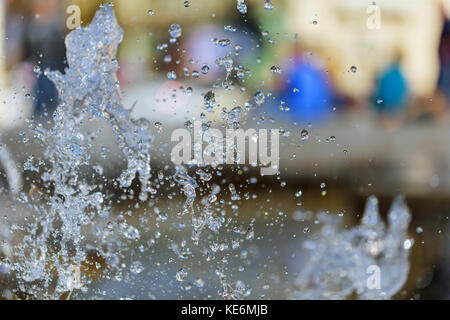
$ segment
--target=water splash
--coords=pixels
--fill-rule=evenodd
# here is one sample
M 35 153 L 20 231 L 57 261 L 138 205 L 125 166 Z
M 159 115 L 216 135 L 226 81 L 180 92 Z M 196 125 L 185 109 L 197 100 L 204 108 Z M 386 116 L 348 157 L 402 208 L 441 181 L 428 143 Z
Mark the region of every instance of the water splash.
M 69 148 L 69 157 L 78 162 L 82 162 L 86 152 L 81 136 L 73 138 L 74 132 L 78 132 L 82 118 L 77 121 L 67 115 L 81 114 L 79 116 L 105 120 L 109 124 L 117 138 L 119 147 L 127 158 L 128 168 L 124 170 L 120 178 L 120 182 L 123 187 L 129 187 L 138 173 L 141 184 L 141 197 L 145 199 L 145 193 L 151 191 L 149 181 L 151 177 L 150 168 L 150 147 L 153 137 L 149 129 L 150 123 L 145 119 L 132 120 L 130 116 L 131 110 L 125 109 L 121 103 L 120 93 L 116 73 L 119 67 L 116 58 L 118 46 L 123 38 L 123 31 L 118 24 L 111 6 L 101 6 L 90 25 L 73 31 L 66 38 L 68 68 L 63 75 L 58 71 L 46 72 L 47 76 L 55 83 L 62 103 L 59 107 L 55 116 L 55 126 L 50 132 L 55 138 L 54 144 L 62 148 Z M 54 150 L 48 148 L 49 157 L 62 155 L 67 153 L 63 150 Z
M 364 215 L 360 225 L 348 230 L 339 230 L 339 219 L 323 215 L 320 217 L 324 225 L 321 230 L 317 240 L 309 240 L 305 243 L 305 247 L 309 252 L 311 257 L 306 266 L 301 272 L 296 282 L 294 297 L 298 299 L 344 299 L 355 292 L 361 299 L 389 299 L 400 290 L 406 281 L 409 270 L 410 241 L 407 237 L 411 215 L 402 197 L 396 197 L 388 213 L 388 229 L 385 225 L 378 212 L 378 200 L 372 196 L 367 201 Z M 371 274 L 367 274 L 372 265 L 380 269 L 380 284 L 379 289 L 368 284 Z
M 124 33 L 116 21 L 112 6 L 101 6 L 89 27 L 76 29 L 66 39 L 68 68 L 65 73 L 45 71 L 45 75 L 55 82 L 61 102 L 53 116 L 54 126 L 48 130 L 30 120 L 29 125 L 36 139 L 46 146 L 45 159 L 49 165 L 42 178 L 45 189 L 50 191 L 44 195 L 45 204 L 34 203 L 30 196 L 22 193 L 19 200 L 29 205 L 35 214 L 27 223 L 23 240 L 15 249 L 16 262 L 12 268 L 17 275 L 20 290 L 39 298 L 59 298 L 76 290 L 87 290 L 89 283 L 84 272 L 89 251 L 94 250 L 105 259 L 110 269 L 123 270 L 121 259 L 128 243 L 134 243 L 143 237 L 143 232 L 128 223 L 122 213 L 113 221 L 106 221 L 107 227 L 103 229 L 97 220 L 109 218 L 110 208 L 104 200 L 108 198 L 97 185 L 88 183 L 80 173 L 97 171 L 91 163 L 91 140 L 84 135 L 83 124 L 93 120 L 102 120 L 110 126 L 127 161 L 127 166 L 118 179 L 121 188 L 129 188 L 137 175 L 141 186 L 139 198 L 142 202 L 157 191 L 151 185 L 150 150 L 153 138 L 148 119 L 132 120 L 130 110 L 121 105 L 120 88 L 116 75 L 118 68 L 116 53 Z M 308 241 L 307 246 L 311 253 L 311 262 L 298 278 L 295 298 L 345 298 L 354 291 L 362 298 L 389 298 L 399 290 L 405 281 L 408 270 L 409 245 L 405 245 L 410 215 L 402 200 L 396 200 L 389 214 L 390 224 L 388 230 L 379 217 L 375 198 L 370 198 L 361 225 L 351 230 L 340 231 L 336 222 L 323 217 L 325 224 L 318 240 Z M 249 296 L 251 290 L 240 280 L 232 281 L 228 263 L 233 251 L 246 241 L 255 239 L 254 221 L 246 228 L 232 225 L 232 218 L 227 219 L 224 207 L 218 199 L 221 187 L 210 182 L 212 175 L 208 170 L 196 169 L 197 177 L 188 172 L 188 168 L 179 166 L 172 177 L 174 184 L 180 187 L 186 199 L 178 217 L 190 217 L 192 225 L 191 239 L 208 262 L 215 265 L 216 274 L 220 281 L 219 295 L 224 298 L 239 299 Z M 371 265 L 378 265 L 382 271 L 381 290 L 367 290 L 367 267 Z M 235 106 L 231 111 L 222 111 L 227 128 L 239 128 L 243 109 Z M 228 90 L 232 89 L 231 77 L 234 63 L 229 54 L 215 61 L 228 72 L 222 86 Z M 199 253 L 187 249 L 183 239 L 181 247 L 173 241 L 170 248 L 181 260 L 188 260 L 193 256 L 200 257 Z M 231 195 L 230 207 L 238 215 L 240 195 L 235 185 L 230 183 L 228 187 Z M 208 122 L 202 117 L 202 136 L 213 145 Z M 140 261 L 134 261 L 127 269 L 134 274 L 140 274 L 144 267 Z M 220 239 L 217 235 L 222 226 L 233 232 L 231 239 Z M 180 282 L 187 280 L 188 273 L 183 267 L 174 277 Z M 205 107 L 213 106 L 214 92 L 205 97 Z M 255 96 L 257 105 L 264 102 L 264 92 Z M 245 1 L 238 0 L 238 9 L 246 12 Z M 206 229 L 214 236 L 199 237 Z M 166 214 L 158 214 L 162 221 L 168 219 Z M 203 286 L 203 280 L 199 279 L 199 286 Z M 95 239 L 88 239 L 93 232 Z
M 104 197 L 97 185 L 89 185 L 79 174 L 90 169 L 90 150 L 92 146 L 83 133 L 83 123 L 94 120 L 102 120 L 109 124 L 117 139 L 119 148 L 125 155 L 128 165 L 119 178 L 121 187 L 129 187 L 137 173 L 141 184 L 140 200 L 145 200 L 150 190 L 150 146 L 152 139 L 148 120 L 143 119 L 135 120 L 131 119 L 130 112 L 122 106 L 116 73 L 119 67 L 115 58 L 118 46 L 122 40 L 123 32 L 116 20 L 112 6 L 100 6 L 90 26 L 73 31 L 66 37 L 67 59 L 69 66 L 62 75 L 59 71 L 45 71 L 45 75 L 55 83 L 59 94 L 60 104 L 53 115 L 54 126 L 48 130 L 30 120 L 29 127 L 34 131 L 34 136 L 47 146 L 45 156 L 51 167 L 42 176 L 43 184 L 50 190 L 55 190 L 48 197 L 45 205 L 33 205 L 32 208 L 36 213 L 27 226 L 28 233 L 16 250 L 17 262 L 15 268 L 19 276 L 21 290 L 38 297 L 59 298 L 63 294 L 74 289 L 82 289 L 84 281 L 79 275 L 87 256 L 88 246 L 83 228 L 94 225 L 96 217 L 108 217 L 109 209 L 104 203 Z M 102 244 L 108 245 L 108 237 L 104 236 L 95 240 L 97 246 L 91 246 L 107 257 L 111 254 L 102 248 Z M 22 201 L 32 203 L 27 195 L 22 193 Z M 128 230 L 132 227 L 121 224 L 123 230 Z M 33 285 L 40 282 L 39 290 Z

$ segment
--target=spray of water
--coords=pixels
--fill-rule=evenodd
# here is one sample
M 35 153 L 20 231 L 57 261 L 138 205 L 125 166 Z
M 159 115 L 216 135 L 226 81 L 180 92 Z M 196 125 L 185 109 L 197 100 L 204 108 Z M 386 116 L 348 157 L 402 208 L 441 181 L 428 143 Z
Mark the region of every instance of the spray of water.
M 139 229 L 127 223 L 122 214 L 112 222 L 106 222 L 111 210 L 105 200 L 106 196 L 99 185 L 88 183 L 81 173 L 93 173 L 95 169 L 91 162 L 92 140 L 87 137 L 83 130 L 84 123 L 101 120 L 108 124 L 117 139 L 117 144 L 127 160 L 127 167 L 116 180 L 121 188 L 129 188 L 136 176 L 140 184 L 139 199 L 144 202 L 157 193 L 151 181 L 150 153 L 153 137 L 148 119 L 132 120 L 131 111 L 121 104 L 120 87 L 116 74 L 118 67 L 116 52 L 124 34 L 116 20 L 112 6 L 100 6 L 90 26 L 72 31 L 66 38 L 68 68 L 63 73 L 46 70 L 45 74 L 55 83 L 59 93 L 60 103 L 53 117 L 53 126 L 48 130 L 32 121 L 28 123 L 36 139 L 46 146 L 45 157 L 48 167 L 41 178 L 46 191 L 43 202 L 34 203 L 29 194 L 20 194 L 19 201 L 27 204 L 34 214 L 27 222 L 23 239 L 15 249 L 13 268 L 20 290 L 35 297 L 57 299 L 76 290 L 86 291 L 90 281 L 83 272 L 89 251 L 94 251 L 105 259 L 110 272 L 121 269 L 122 252 L 130 242 L 136 241 L 143 236 Z M 408 271 L 407 227 L 411 216 L 402 199 L 395 200 L 390 212 L 388 230 L 379 217 L 375 198 L 370 198 L 361 225 L 351 230 L 340 230 L 333 219 L 326 219 L 318 240 L 306 242 L 312 258 L 299 276 L 294 293 L 294 298 L 344 298 L 355 291 L 363 298 L 389 298 L 399 290 L 405 281 Z M 199 252 L 191 252 L 183 239 L 181 246 L 172 241 L 170 247 L 182 261 L 195 256 L 213 264 L 221 285 L 219 293 L 222 298 L 244 298 L 251 292 L 242 281 L 232 282 L 227 272 L 228 256 L 245 241 L 251 241 L 255 236 L 253 221 L 248 227 L 234 226 L 231 218 L 227 218 L 218 198 L 221 187 L 210 182 L 212 174 L 200 168 L 192 175 L 187 168 L 179 165 L 171 178 L 174 186 L 179 186 L 186 199 L 178 217 L 190 216 L 192 227 L 191 240 Z M 382 290 L 366 291 L 367 267 L 371 265 L 378 265 L 382 271 Z M 243 110 L 239 107 L 223 114 L 227 128 L 238 128 Z M 229 56 L 217 60 L 217 64 L 225 67 L 228 75 L 222 85 L 227 91 L 232 89 L 230 80 L 233 62 Z M 214 92 L 204 95 L 206 110 L 214 106 Z M 240 200 L 239 192 L 233 184 L 228 185 L 232 201 Z M 218 231 L 224 226 L 232 232 L 230 237 L 219 240 Z M 209 125 L 205 120 L 201 132 L 206 139 L 214 139 L 213 135 L 208 135 Z M 184 282 L 188 272 L 182 268 L 176 274 L 176 280 Z M 5 153 L 0 148 L 0 158 L 7 168 L 11 168 Z M 136 274 L 142 271 L 142 264 L 135 262 L 131 269 Z M 11 190 L 18 190 L 15 174 L 11 174 Z M 238 10 L 246 11 L 245 3 L 238 0 Z M 210 236 L 202 240 L 201 235 L 207 229 Z M 98 219 L 102 219 L 108 225 L 103 229 Z M 167 217 L 155 209 L 163 221 Z

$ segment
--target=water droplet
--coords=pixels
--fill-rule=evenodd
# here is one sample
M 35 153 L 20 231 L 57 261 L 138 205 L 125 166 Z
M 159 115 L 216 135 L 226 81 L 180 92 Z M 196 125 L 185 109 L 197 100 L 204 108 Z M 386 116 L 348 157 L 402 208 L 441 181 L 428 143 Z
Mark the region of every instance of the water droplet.
M 169 29 L 168 31 L 172 38 L 177 38 L 181 36 L 182 32 L 182 30 L 179 24 L 172 24 Z
M 281 68 L 276 66 L 272 66 L 270 69 L 271 73 L 276 74 L 281 74 Z
M 227 39 L 220 39 L 222 40 L 218 40 L 217 43 L 220 47 L 225 47 L 230 45 L 231 44 L 231 40 Z
M 174 72 L 176 71 L 170 71 L 167 73 L 167 77 L 171 80 L 175 80 L 177 77 L 176 73 Z
M 255 235 L 254 230 L 252 226 L 249 226 L 248 228 L 245 236 L 246 240 L 251 240 L 253 239 Z
M 231 25 L 226 25 L 228 26 L 224 26 L 224 29 L 225 31 L 236 32 L 237 29 Z
M 39 75 L 42 73 L 41 70 L 40 66 L 36 65 L 35 65 L 33 69 L 34 73 L 38 74 Z
M 204 94 L 204 106 L 208 109 L 210 109 L 214 107 L 216 103 L 215 99 L 215 95 L 213 91 L 209 91 Z
M 182 282 L 186 280 L 187 278 L 187 272 L 182 268 L 178 270 L 176 274 L 176 280 L 180 282 Z
M 164 43 L 160 44 L 157 45 L 157 50 L 160 51 L 161 51 L 167 48 L 168 46 L 168 44 Z
M 245 70 L 241 68 L 240 67 L 237 71 L 236 76 L 239 78 L 243 78 L 245 75 Z
M 203 74 L 207 74 L 209 72 L 210 68 L 209 66 L 205 64 L 205 65 L 202 66 L 201 70 Z
M 274 5 L 272 4 L 271 0 L 265 0 L 264 3 L 265 1 L 264 8 L 267 10 L 272 10 L 274 9 Z
M 309 138 L 309 133 L 306 129 L 302 129 L 304 130 L 301 130 L 300 135 L 301 141 L 307 141 Z
M 406 240 L 405 240 L 403 244 L 403 248 L 406 250 L 410 250 L 412 248 L 413 244 L 413 239 L 408 239 Z
M 255 93 L 254 99 L 255 103 L 259 105 L 263 104 L 265 101 L 265 96 L 263 92 L 259 91 Z
M 171 55 L 165 55 L 164 57 L 164 61 L 165 63 L 169 63 L 173 60 L 172 59 Z
M 242 14 L 246 14 L 247 12 L 247 5 L 245 1 L 246 0 L 237 0 L 237 7 L 238 11 Z
M 158 133 L 161 133 L 162 131 L 162 123 L 160 122 L 155 122 L 154 126 Z

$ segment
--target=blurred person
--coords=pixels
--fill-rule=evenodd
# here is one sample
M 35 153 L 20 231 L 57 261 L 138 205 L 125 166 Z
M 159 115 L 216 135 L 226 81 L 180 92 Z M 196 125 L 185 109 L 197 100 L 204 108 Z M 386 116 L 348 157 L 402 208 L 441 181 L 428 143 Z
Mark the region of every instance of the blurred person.
M 441 107 L 432 109 L 434 114 L 442 114 L 444 110 L 449 108 L 450 102 L 450 21 L 449 17 L 450 11 L 450 1 L 443 0 L 441 4 L 442 5 L 441 9 L 443 20 L 442 30 L 440 39 L 439 48 L 439 54 L 440 66 L 438 82 L 437 87 L 437 92 L 435 98 L 442 103 L 437 104 Z
M 27 23 L 25 35 L 26 50 L 28 58 L 36 64 L 41 71 L 35 70 L 38 75 L 36 82 L 33 89 L 35 97 L 34 113 L 37 118 L 46 117 L 51 114 L 56 109 L 58 102 L 58 97 L 56 87 L 47 77 L 43 75 L 43 71 L 47 69 L 63 71 L 65 67 L 64 21 L 65 15 L 61 9 L 60 1 L 54 0 L 34 0 L 31 4 L 31 16 Z
M 444 94 L 448 101 L 450 98 L 450 21 L 447 16 L 443 26 L 439 50 L 440 63 L 441 65 L 438 83 L 438 87 Z
M 201 68 L 205 65 L 209 66 L 208 74 L 202 75 L 201 79 L 207 80 L 207 82 L 211 82 L 217 79 L 222 73 L 221 67 L 216 64 L 217 59 L 228 54 L 229 48 L 223 48 L 219 46 L 212 41 L 213 38 L 221 39 L 225 39 L 227 35 L 225 31 L 218 27 L 213 25 L 203 25 L 193 28 L 188 36 L 184 39 L 184 43 L 187 49 L 186 48 L 185 64 L 188 68 L 191 75 L 196 72 L 201 74 Z
M 254 32 L 247 27 L 236 23 L 228 25 L 234 31 L 227 31 L 215 25 L 206 24 L 197 26 L 192 29 L 183 41 L 183 44 L 186 48 L 183 67 L 187 67 L 191 75 L 196 72 L 199 73 L 199 80 L 204 83 L 211 83 L 222 77 L 226 72 L 226 64 L 218 65 L 217 60 L 228 56 L 233 60 L 233 65 L 237 66 L 242 63 L 245 67 L 250 60 L 255 60 L 254 54 L 259 52 L 258 48 L 255 48 L 258 41 L 254 34 Z M 220 45 L 219 41 L 226 41 L 227 39 L 231 42 L 226 45 Z M 171 66 L 176 67 L 172 62 Z M 180 74 L 184 71 L 180 70 Z
M 446 125 L 450 119 L 449 109 L 450 103 L 450 18 L 450 0 L 439 0 L 440 16 L 440 30 L 439 45 L 436 53 L 439 59 L 439 66 L 438 77 L 436 83 L 436 88 L 435 92 L 431 93 L 427 96 L 416 96 L 412 102 L 412 104 L 408 113 L 408 117 L 416 121 L 426 121 L 433 120 Z
M 5 52 L 6 66 L 10 67 L 15 65 L 21 61 L 25 54 L 24 42 L 25 40 L 25 17 L 22 15 L 18 6 L 21 2 L 9 0 L 6 3 L 7 16 L 5 20 L 5 32 L 7 40 L 4 44 L 5 48 Z
M 332 112 L 333 100 L 333 90 L 328 76 L 324 70 L 316 60 L 297 53 L 293 58 L 284 63 L 283 81 L 282 88 L 279 95 L 284 104 L 282 108 L 289 107 L 289 111 L 284 114 L 293 122 L 305 124 L 313 123 L 314 124 L 322 124 L 330 119 Z
M 9 7 L 13 5 L 15 10 L 19 2 L 0 1 L 0 34 L 7 40 L 0 43 L 0 56 L 4 58 L 0 60 L 0 100 L 4 102 L 0 107 L 0 131 L 8 130 L 20 125 L 25 118 L 29 116 L 30 107 L 23 95 L 16 95 L 20 87 L 24 86 L 23 82 L 18 80 L 17 76 L 21 70 L 15 70 L 10 66 L 15 66 L 24 56 L 23 39 L 24 32 L 23 23 L 23 15 L 22 17 Z
M 407 83 L 400 64 L 401 60 L 398 56 L 394 61 L 383 70 L 381 72 L 377 78 L 375 84 L 375 90 L 372 99 L 372 103 L 381 116 L 382 122 L 385 125 L 390 128 L 397 126 L 404 115 L 407 107 L 409 92 Z

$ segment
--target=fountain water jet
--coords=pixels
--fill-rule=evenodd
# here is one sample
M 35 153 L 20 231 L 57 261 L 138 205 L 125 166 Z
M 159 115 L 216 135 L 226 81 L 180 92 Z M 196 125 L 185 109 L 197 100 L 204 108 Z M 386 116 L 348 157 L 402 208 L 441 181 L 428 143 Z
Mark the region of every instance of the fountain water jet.
M 108 217 L 110 209 L 105 203 L 105 195 L 98 186 L 90 184 L 80 176 L 81 172 L 91 170 L 91 144 L 83 132 L 83 123 L 93 120 L 103 120 L 110 126 L 127 161 L 127 166 L 118 179 L 121 188 L 128 188 L 137 175 L 141 186 L 139 198 L 142 202 L 157 191 L 151 185 L 150 149 L 153 138 L 148 119 L 131 119 L 131 111 L 123 107 L 116 75 L 118 65 L 115 56 L 123 35 L 110 6 L 101 6 L 90 25 L 71 32 L 66 39 L 68 68 L 65 73 L 45 71 L 45 75 L 55 82 L 61 101 L 53 117 L 54 125 L 49 131 L 32 121 L 28 124 L 35 136 L 46 147 L 45 158 L 51 166 L 42 176 L 45 188 L 52 191 L 45 196 L 46 204 L 34 204 L 25 193 L 20 195 L 20 201 L 28 204 L 35 214 L 28 223 L 23 241 L 16 247 L 14 271 L 17 275 L 20 290 L 41 298 L 60 298 L 65 294 L 74 290 L 86 290 L 89 283 L 83 272 L 88 250 L 95 250 L 103 256 L 112 269 L 120 269 L 120 250 L 128 244 L 120 236 L 132 242 L 142 237 L 139 230 L 128 224 L 122 216 L 116 220 L 118 233 L 112 234 L 96 226 L 97 217 Z M 410 215 L 402 200 L 396 200 L 389 214 L 390 225 L 387 230 L 379 217 L 375 198 L 370 198 L 361 225 L 351 230 L 339 230 L 334 220 L 326 219 L 318 240 L 306 242 L 311 255 L 307 268 L 300 273 L 294 298 L 344 298 L 355 291 L 363 298 L 389 298 L 398 291 L 405 281 L 408 270 L 408 249 L 404 248 Z M 197 258 L 205 256 L 207 262 L 215 252 L 219 257 L 223 251 L 222 259 L 216 258 L 216 272 L 221 284 L 220 295 L 224 298 L 244 298 L 251 292 L 240 279 L 233 285 L 227 270 L 228 252 L 237 248 L 246 239 L 251 241 L 254 237 L 253 225 L 243 230 L 238 226 L 234 232 L 233 245 L 229 246 L 230 238 L 220 242 L 218 236 L 200 239 L 201 232 L 207 228 L 215 235 L 223 225 L 230 226 L 231 217 L 226 221 L 225 214 L 220 215 L 214 206 L 220 187 L 206 183 L 204 170 L 197 170 L 199 181 L 189 174 L 187 168 L 179 166 L 172 178 L 181 187 L 186 199 L 180 216 L 189 215 L 193 226 L 191 239 L 196 246 L 204 239 L 205 244 Z M 366 288 L 366 268 L 371 265 L 378 265 L 382 271 L 382 291 L 371 291 Z M 227 115 L 227 126 L 238 126 L 241 114 L 240 108 Z M 96 238 L 88 244 L 85 227 L 96 229 Z M 239 198 L 235 185 L 229 184 L 233 202 Z M 228 72 L 232 65 L 228 58 L 223 62 Z M 204 135 L 210 129 L 205 122 Z M 182 271 L 179 278 L 184 281 L 186 277 Z M 199 196 L 204 196 L 196 207 Z M 178 252 L 183 259 L 188 256 Z M 179 251 L 174 244 L 172 250 Z
M 80 173 L 90 166 L 90 151 L 91 145 L 81 129 L 85 121 L 102 120 L 108 123 L 116 137 L 118 146 L 125 156 L 128 164 L 127 169 L 122 172 L 119 180 L 121 187 L 129 187 L 137 174 L 141 184 L 140 200 L 145 200 L 150 190 L 150 146 L 153 136 L 149 129 L 149 121 L 145 119 L 132 120 L 129 111 L 122 106 L 116 73 L 119 67 L 115 58 L 118 46 L 122 40 L 123 32 L 118 24 L 111 6 L 101 6 L 90 25 L 73 31 L 66 38 L 68 68 L 63 75 L 58 71 L 45 71 L 45 75 L 55 83 L 59 94 L 60 104 L 53 115 L 54 126 L 46 131 L 42 126 L 31 121 L 29 126 L 34 132 L 34 136 L 46 146 L 45 157 L 52 167 L 41 176 L 45 186 L 54 190 L 47 200 L 47 205 L 34 205 L 35 220 L 28 225 L 29 234 L 24 237 L 24 243 L 18 246 L 16 269 L 22 282 L 22 290 L 27 291 L 27 283 L 38 281 L 48 291 L 45 295 L 51 298 L 57 298 L 64 293 L 83 286 L 80 277 L 80 270 L 86 258 L 85 235 L 81 229 L 85 226 L 92 225 L 96 215 L 106 217 L 110 208 L 103 205 L 104 197 L 96 185 L 90 185 L 80 177 Z M 105 239 L 96 239 L 97 250 L 101 251 L 100 246 Z M 28 201 L 27 196 L 23 195 L 23 201 Z

